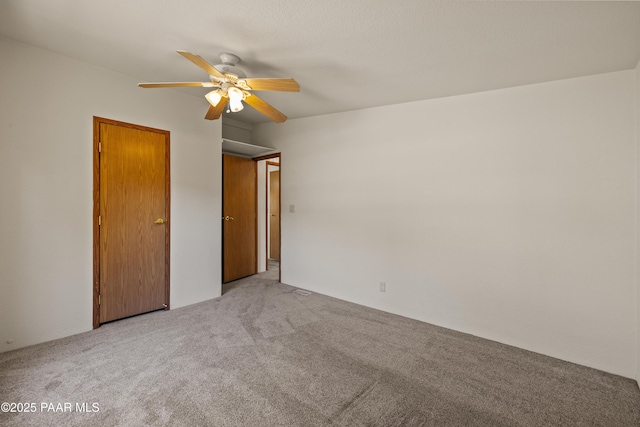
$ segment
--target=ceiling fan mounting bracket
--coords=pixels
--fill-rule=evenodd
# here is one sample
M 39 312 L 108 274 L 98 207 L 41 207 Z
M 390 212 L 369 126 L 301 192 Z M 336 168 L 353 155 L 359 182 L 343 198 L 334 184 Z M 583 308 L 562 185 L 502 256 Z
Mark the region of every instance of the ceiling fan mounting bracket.
M 225 65 L 236 66 L 241 60 L 238 56 L 230 53 L 220 53 L 220 58 L 223 64 Z
M 226 76 L 230 74 L 236 77 L 234 79 L 241 78 L 246 78 L 246 73 L 240 68 L 236 66 L 241 60 L 238 56 L 230 53 L 220 53 L 221 64 L 214 65 L 214 68 Z

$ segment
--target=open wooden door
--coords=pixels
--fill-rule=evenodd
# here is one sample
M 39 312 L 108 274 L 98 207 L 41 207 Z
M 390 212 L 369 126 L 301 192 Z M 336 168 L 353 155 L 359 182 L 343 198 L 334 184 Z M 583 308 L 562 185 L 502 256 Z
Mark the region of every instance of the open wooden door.
M 254 160 L 223 154 L 223 213 L 222 217 L 223 229 L 223 284 L 228 282 L 257 273 L 257 167 Z
M 269 231 L 269 258 L 276 260 L 280 260 L 280 170 L 269 172 Z
M 169 309 L 169 132 L 95 117 L 94 122 L 94 278 L 94 328 L 105 322 L 160 309 Z

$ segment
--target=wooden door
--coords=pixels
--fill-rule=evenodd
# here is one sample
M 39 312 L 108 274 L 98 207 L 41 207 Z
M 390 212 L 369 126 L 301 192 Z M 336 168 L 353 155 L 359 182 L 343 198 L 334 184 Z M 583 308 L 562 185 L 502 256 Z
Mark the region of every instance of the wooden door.
M 97 227 L 98 253 L 96 273 L 98 307 L 99 315 L 94 317 L 94 325 L 130 316 L 160 309 L 169 309 L 169 132 L 97 118 L 93 121 L 98 140 L 97 201 Z
M 224 154 L 223 159 L 223 273 L 223 282 L 225 283 L 257 273 L 257 170 L 256 163 L 252 160 Z
M 269 217 L 270 225 L 270 235 L 269 239 L 270 245 L 269 258 L 279 260 L 280 258 L 280 170 L 269 172 L 270 189 L 269 192 L 269 205 L 270 213 Z

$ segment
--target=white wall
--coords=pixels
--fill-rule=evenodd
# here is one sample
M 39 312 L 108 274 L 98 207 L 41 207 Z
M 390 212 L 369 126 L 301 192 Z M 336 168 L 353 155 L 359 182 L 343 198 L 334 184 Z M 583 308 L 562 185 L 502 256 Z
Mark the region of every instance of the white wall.
M 221 123 L 202 120 L 207 107 L 205 100 L 174 90 L 147 90 L 136 87 L 138 80 L 0 37 L 0 352 L 89 330 L 92 326 L 92 140 L 93 115 L 171 131 L 171 307 L 175 308 L 219 296 L 221 291 L 220 253 L 221 159 Z
M 640 61 L 635 68 L 636 85 L 635 83 L 636 107 L 635 111 L 636 115 L 636 170 L 636 219 L 636 380 L 640 385 L 640 269 L 640 208 L 639 204 L 640 200 Z
M 267 211 L 266 194 L 266 160 L 257 161 L 257 178 L 258 216 L 258 272 L 264 272 L 267 268 L 266 258 L 267 258 L 266 246 L 267 238 L 267 224 L 266 217 Z
M 222 122 L 222 137 L 229 140 L 243 142 L 251 144 L 251 139 L 252 125 L 234 120 L 226 117 L 221 118 Z
M 265 124 L 254 126 L 253 142 L 279 148 L 287 162 L 282 174 L 282 236 L 283 282 L 322 293 L 626 376 L 635 377 L 634 335 L 635 331 L 634 234 L 635 210 L 634 74 L 633 70 L 528 86 L 295 120 L 279 125 Z M 387 283 L 387 293 L 377 291 L 381 280 Z M 289 213 L 288 206 L 294 204 L 296 213 Z

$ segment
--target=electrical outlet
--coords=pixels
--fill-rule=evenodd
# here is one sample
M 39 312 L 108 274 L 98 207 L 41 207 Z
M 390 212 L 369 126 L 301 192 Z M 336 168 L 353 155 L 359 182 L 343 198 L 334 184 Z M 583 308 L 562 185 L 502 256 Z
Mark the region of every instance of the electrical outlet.
M 291 213 L 295 213 L 295 205 L 291 204 L 290 206 L 289 204 L 289 212 Z
M 386 293 L 386 282 L 380 282 L 379 287 L 379 291 L 384 293 L 385 291 Z

